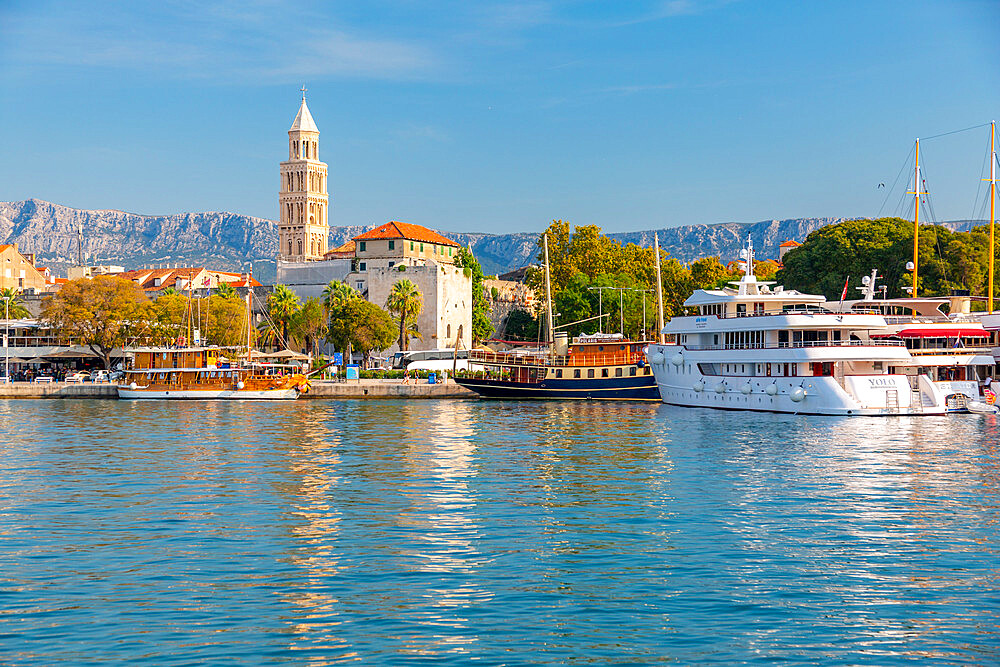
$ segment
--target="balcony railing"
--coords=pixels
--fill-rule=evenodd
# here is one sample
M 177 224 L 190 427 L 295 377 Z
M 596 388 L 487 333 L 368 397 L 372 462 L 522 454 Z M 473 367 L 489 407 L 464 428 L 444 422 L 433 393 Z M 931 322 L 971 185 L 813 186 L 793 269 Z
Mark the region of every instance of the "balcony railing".
M 645 356 L 640 352 L 615 352 L 588 354 L 582 353 L 576 353 L 568 355 L 522 355 L 486 352 L 479 350 L 474 350 L 469 353 L 468 363 L 479 363 L 493 365 L 518 366 L 569 366 L 578 367 L 589 366 L 593 367 L 638 364 Z
M 699 346 L 682 344 L 678 346 L 685 349 L 695 351 L 718 350 L 767 350 L 780 349 L 844 347 L 905 347 L 903 341 L 886 340 L 870 341 L 862 341 L 849 340 L 845 341 L 808 341 L 786 342 L 774 344 L 756 344 L 752 343 L 740 344 L 730 344 Z

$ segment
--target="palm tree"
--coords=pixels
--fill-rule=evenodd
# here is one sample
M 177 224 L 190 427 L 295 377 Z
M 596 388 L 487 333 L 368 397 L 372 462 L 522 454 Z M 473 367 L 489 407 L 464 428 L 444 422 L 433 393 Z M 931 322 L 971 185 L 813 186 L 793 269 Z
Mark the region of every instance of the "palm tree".
M 354 289 L 347 284 L 343 282 L 332 280 L 324 289 L 322 293 L 322 304 L 325 311 L 329 313 L 339 306 L 343 305 L 352 299 L 361 298 L 361 295 Z
M 218 284 L 214 293 L 223 298 L 234 298 L 238 296 L 234 287 L 230 283 L 222 282 Z
M 399 325 L 399 346 L 401 351 L 407 351 L 409 346 L 409 340 L 411 332 L 415 331 L 416 319 L 422 308 L 422 296 L 414 283 L 408 279 L 404 278 L 396 282 L 390 290 L 386 303 L 386 308 L 392 313 L 398 317 Z
M 20 292 L 11 287 L 6 288 L 0 288 L 0 301 L 3 301 L 5 305 L 5 316 L 9 318 L 26 318 L 31 316 L 30 312 L 26 308 L 21 300 Z
M 274 286 L 272 293 L 266 298 L 270 317 L 276 325 L 281 325 L 283 344 L 288 345 L 288 330 L 290 322 L 300 308 L 299 298 L 285 285 L 279 284 Z

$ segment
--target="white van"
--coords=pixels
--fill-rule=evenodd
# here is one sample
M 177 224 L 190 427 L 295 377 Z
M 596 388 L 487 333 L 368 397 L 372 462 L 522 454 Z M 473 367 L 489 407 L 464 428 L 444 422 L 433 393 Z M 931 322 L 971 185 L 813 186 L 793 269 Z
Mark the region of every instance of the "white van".
M 453 368 L 457 370 L 468 370 L 468 350 L 457 350 L 457 354 L 454 349 L 436 349 L 432 350 L 411 351 L 406 353 L 398 352 L 393 356 L 392 368 L 400 370 L 442 372 L 442 371 L 451 372 Z

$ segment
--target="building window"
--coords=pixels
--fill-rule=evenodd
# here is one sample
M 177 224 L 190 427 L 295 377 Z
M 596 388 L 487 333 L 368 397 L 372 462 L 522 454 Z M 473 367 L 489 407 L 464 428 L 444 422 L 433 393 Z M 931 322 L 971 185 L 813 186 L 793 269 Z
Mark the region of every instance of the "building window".
M 579 369 L 574 369 L 574 378 L 578 378 L 577 379 L 581 378 L 581 370 Z
M 414 249 L 414 243 L 412 240 L 410 243 L 410 250 L 413 251 Z
M 389 261 L 388 266 L 390 268 L 392 268 L 394 266 L 395 262 L 393 261 Z
M 562 378 L 563 374 L 563 370 L 561 369 L 556 369 L 556 377 L 558 378 Z
M 425 244 L 421 243 L 419 249 L 419 250 L 421 253 L 424 252 L 424 245 Z
M 366 250 L 366 243 L 365 241 L 361 241 L 359 247 L 359 251 L 361 252 L 365 252 Z
M 388 243 L 388 249 L 390 250 L 394 250 L 395 246 L 394 244 L 394 240 L 389 240 Z
M 451 339 L 451 326 L 452 325 L 448 324 L 446 330 L 446 334 L 447 338 Z
M 359 270 L 362 271 L 366 271 L 366 264 L 365 262 L 361 262 L 359 265 Z
M 448 248 L 448 256 L 451 257 L 451 248 Z
M 362 281 L 357 281 L 356 284 L 356 289 L 359 291 L 363 291 L 364 287 L 364 282 Z

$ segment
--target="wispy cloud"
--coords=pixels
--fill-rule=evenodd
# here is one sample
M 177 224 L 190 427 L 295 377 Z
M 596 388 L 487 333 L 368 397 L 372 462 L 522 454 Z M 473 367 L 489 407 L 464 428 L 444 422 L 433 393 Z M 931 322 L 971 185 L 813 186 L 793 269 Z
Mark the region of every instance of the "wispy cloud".
M 116 16 L 103 12 L 85 12 L 70 8 L 39 21 L 39 16 L 7 14 L 4 35 L 7 47 L 0 47 L 0 57 L 23 66 L 51 66 L 97 67 L 149 72 L 176 78 L 201 79 L 207 78 L 242 79 L 275 82 L 330 76 L 409 78 L 426 76 L 440 63 L 431 46 L 416 41 L 376 36 L 314 16 L 303 15 L 283 5 L 276 10 L 267 3 L 196 5 L 182 1 L 145 10 L 132 6 Z

